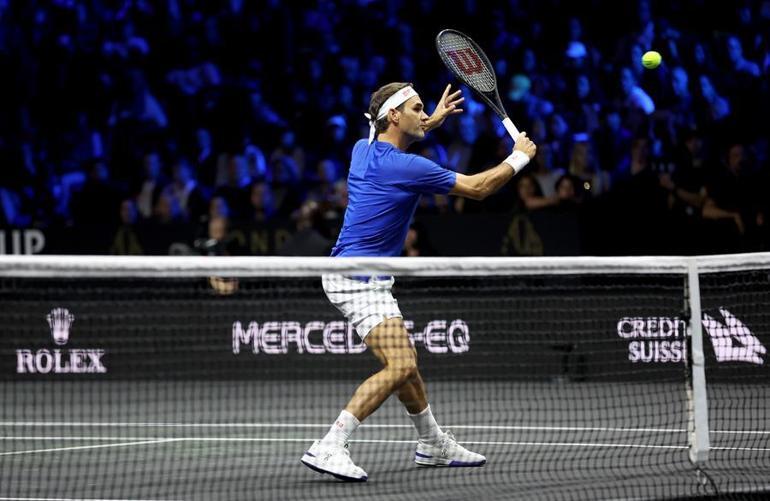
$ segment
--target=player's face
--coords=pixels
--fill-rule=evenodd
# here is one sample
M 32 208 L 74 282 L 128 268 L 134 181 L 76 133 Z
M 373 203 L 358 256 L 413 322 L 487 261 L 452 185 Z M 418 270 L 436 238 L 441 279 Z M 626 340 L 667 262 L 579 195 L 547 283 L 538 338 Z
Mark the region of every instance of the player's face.
M 416 140 L 422 140 L 425 136 L 425 128 L 428 118 L 427 114 L 424 111 L 424 106 L 419 96 L 415 96 L 406 101 L 399 122 L 399 128 L 407 135 Z

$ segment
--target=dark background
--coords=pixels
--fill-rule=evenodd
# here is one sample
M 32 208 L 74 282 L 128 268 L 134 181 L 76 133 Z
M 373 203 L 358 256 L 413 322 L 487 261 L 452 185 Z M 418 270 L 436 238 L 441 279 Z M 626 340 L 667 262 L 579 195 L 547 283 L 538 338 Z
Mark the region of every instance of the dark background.
M 178 253 L 324 255 L 334 243 L 347 201 L 346 176 L 352 143 L 367 134 L 366 112 L 371 92 L 390 81 L 413 81 L 430 111 L 447 83 L 455 85 L 435 53 L 433 39 L 442 27 L 461 29 L 479 42 L 495 65 L 501 98 L 514 122 L 539 144 L 538 156 L 526 171 L 497 194 L 480 203 L 447 197 L 424 197 L 404 253 L 409 255 L 688 254 L 768 249 L 768 72 L 770 68 L 770 1 L 645 0 L 564 2 L 555 0 L 465 1 L 255 1 L 33 0 L 0 4 L 0 252 L 155 254 Z M 493 166 L 506 156 L 512 144 L 490 111 L 465 88 L 465 111 L 411 150 L 458 172 L 473 173 Z M 266 236 L 270 245 L 242 242 L 237 229 L 245 227 L 268 233 L 283 227 L 287 233 Z M 653 71 L 642 68 L 641 54 L 653 48 L 663 55 L 663 64 Z M 457 244 L 482 234 L 485 244 L 476 247 Z M 35 245 L 24 245 L 23 231 L 42 231 L 34 237 Z M 477 233 L 458 238 L 469 227 Z

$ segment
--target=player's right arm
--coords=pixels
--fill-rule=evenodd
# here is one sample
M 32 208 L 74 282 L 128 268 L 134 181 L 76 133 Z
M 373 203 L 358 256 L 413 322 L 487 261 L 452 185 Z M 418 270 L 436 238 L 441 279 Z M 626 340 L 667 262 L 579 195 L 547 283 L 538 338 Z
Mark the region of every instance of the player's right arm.
M 477 174 L 468 176 L 460 173 L 456 174 L 456 182 L 450 194 L 478 200 L 482 200 L 496 192 L 512 178 L 523 166 L 515 160 L 515 152 L 522 152 L 517 156 L 526 155 L 526 163 L 536 155 L 536 145 L 522 132 L 516 142 L 511 156 L 497 166 Z M 517 162 L 520 165 L 512 165 Z

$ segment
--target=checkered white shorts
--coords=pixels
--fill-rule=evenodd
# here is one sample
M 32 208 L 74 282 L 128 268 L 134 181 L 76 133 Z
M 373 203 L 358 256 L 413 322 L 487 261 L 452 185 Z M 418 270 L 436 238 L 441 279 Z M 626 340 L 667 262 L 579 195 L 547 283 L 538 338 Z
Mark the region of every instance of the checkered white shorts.
M 364 339 L 372 329 L 388 318 L 403 318 L 396 300 L 390 291 L 394 282 L 394 277 L 353 277 L 336 274 L 322 275 L 323 288 L 328 298 L 335 307 L 340 310 L 345 317 L 355 328 L 359 336 Z

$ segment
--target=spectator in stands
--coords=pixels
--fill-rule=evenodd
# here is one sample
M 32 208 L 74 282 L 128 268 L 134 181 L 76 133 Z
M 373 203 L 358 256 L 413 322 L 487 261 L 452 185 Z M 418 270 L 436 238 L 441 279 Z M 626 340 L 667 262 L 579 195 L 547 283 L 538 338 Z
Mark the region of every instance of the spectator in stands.
M 627 174 L 629 169 L 632 134 L 623 123 L 618 109 L 609 109 L 604 116 L 603 124 L 594 136 L 599 164 L 602 170 L 609 173 L 614 178 L 621 178 Z
M 402 256 L 409 257 L 423 257 L 436 256 L 437 252 L 431 244 L 427 236 L 427 231 L 426 226 L 418 222 L 415 222 L 409 227 L 405 241 Z
M 599 117 L 600 105 L 597 99 L 593 94 L 593 89 L 588 75 L 584 73 L 580 73 L 573 79 L 572 94 L 568 107 L 568 113 L 569 121 L 576 132 L 581 132 L 592 134 L 599 126 Z
M 112 225 L 116 225 L 118 221 L 119 207 L 123 198 L 121 191 L 110 179 L 109 170 L 103 159 L 96 159 L 89 163 L 88 177 L 82 188 L 73 195 L 71 213 L 76 224 Z
M 120 99 L 114 103 L 108 123 L 113 127 L 123 120 L 158 128 L 165 128 L 168 124 L 168 118 L 159 100 L 150 90 L 145 76 L 141 70 L 133 69 L 128 72 L 127 86 L 124 92 L 120 94 Z
M 127 198 L 121 202 L 120 211 L 120 223 L 110 247 L 110 253 L 118 255 L 140 255 L 145 252 L 140 243 L 139 237 L 136 231 L 136 225 L 138 221 L 138 211 L 134 199 Z
M 138 211 L 141 217 L 147 219 L 152 217 L 153 208 L 163 188 L 168 183 L 162 173 L 162 167 L 160 155 L 157 151 L 150 151 L 144 155 L 142 166 L 144 172 L 144 176 L 140 182 L 136 199 Z
M 273 217 L 275 210 L 273 204 L 271 187 L 263 181 L 252 182 L 250 189 L 250 200 L 251 216 L 249 219 L 251 222 L 264 223 L 268 221 Z
M 562 177 L 565 173 L 565 169 L 555 168 L 552 163 L 551 147 L 547 142 L 538 148 L 538 153 L 533 160 L 533 164 L 529 171 L 536 180 L 540 192 L 546 197 L 552 197 L 555 193 L 556 181 Z
M 639 111 L 646 115 L 652 114 L 655 110 L 655 105 L 653 100 L 637 83 L 636 78 L 629 67 L 623 67 L 620 71 L 619 75 L 621 84 L 622 93 L 625 99 L 624 104 L 631 112 Z
M 545 198 L 534 176 L 528 173 L 524 173 L 519 176 L 517 184 L 517 192 L 519 200 L 525 209 L 531 211 L 553 206 L 559 202 L 556 193 Z
M 296 220 L 295 224 L 296 230 L 294 234 L 278 249 L 278 253 L 282 255 L 297 256 L 328 256 L 334 243 L 335 242 L 323 236 L 319 230 L 321 214 L 321 209 L 319 205 L 316 201 L 310 200 L 303 204 L 295 216 Z
M 584 181 L 570 174 L 565 174 L 556 181 L 555 186 L 555 192 L 559 207 L 564 207 L 571 208 L 583 203 L 586 191 L 584 187 Z
M 764 217 L 762 199 L 767 197 L 763 184 L 750 164 L 750 160 L 744 145 L 740 143 L 734 143 L 729 146 L 723 161 L 706 184 L 706 194 L 703 206 L 703 217 L 708 222 L 705 245 L 714 252 L 733 252 L 741 248 L 741 243 L 746 238 L 750 239 L 754 237 L 758 227 L 764 224 Z
M 745 73 L 753 77 L 759 77 L 761 73 L 759 66 L 755 63 L 744 58 L 742 43 L 736 36 L 729 36 L 726 41 L 728 58 L 732 67 L 732 71 L 739 73 Z
M 207 218 L 204 218 L 208 221 L 216 217 L 221 217 L 229 219 L 229 208 L 225 199 L 218 196 L 213 196 L 209 202 Z
M 692 128 L 695 124 L 695 115 L 693 111 L 693 97 L 689 85 L 689 78 L 688 74 L 684 68 L 680 66 L 675 66 L 671 72 L 671 91 L 667 107 L 670 112 L 673 116 L 674 123 L 679 129 Z
M 160 226 L 164 226 L 181 221 L 183 216 L 182 212 L 177 200 L 166 193 L 161 193 L 157 199 L 153 207 L 153 215 L 151 221 L 154 225 Z
M 530 77 L 524 74 L 517 74 L 512 77 L 509 87 L 508 99 L 513 102 L 513 113 L 520 109 L 519 114 L 523 118 L 533 119 L 539 117 L 545 117 L 550 115 L 554 110 L 554 105 L 548 100 L 532 92 L 532 83 Z
M 228 206 L 231 219 L 237 220 L 246 218 L 249 211 L 249 195 L 247 190 L 251 183 L 251 178 L 248 173 L 245 160 L 242 155 L 234 154 L 230 154 L 223 164 L 225 167 L 225 177 L 224 182 L 218 185 L 214 192 L 214 196 L 223 198 Z
M 610 190 L 610 174 L 597 168 L 591 150 L 591 144 L 587 134 L 581 133 L 574 136 L 574 145 L 570 157 L 568 169 L 569 174 L 575 177 L 579 182 L 581 190 L 581 196 L 585 192 L 584 194 L 596 197 Z
M 699 104 L 699 109 L 706 110 L 707 116 L 701 120 L 704 122 L 719 122 L 724 120 L 730 115 L 731 109 L 729 101 L 718 93 L 709 76 L 704 74 L 699 77 L 701 102 Z
M 210 131 L 202 127 L 196 130 L 195 135 L 195 147 L 194 151 L 195 159 L 195 169 L 198 173 L 198 177 L 201 183 L 208 188 L 212 188 L 215 186 L 217 170 L 217 160 L 213 145 L 213 140 Z
M 172 168 L 172 181 L 163 189 L 162 194 L 172 200 L 174 205 L 179 208 L 180 218 L 186 221 L 197 221 L 205 212 L 207 203 L 206 197 L 193 176 L 193 170 L 188 160 L 184 158 L 180 158 L 174 164 Z
M 299 177 L 305 173 L 306 155 L 304 148 L 297 143 L 295 131 L 287 128 L 281 131 L 279 143 L 277 147 L 270 153 L 268 162 L 272 165 L 279 163 L 282 165 L 286 164 L 290 165 L 289 169 Z

